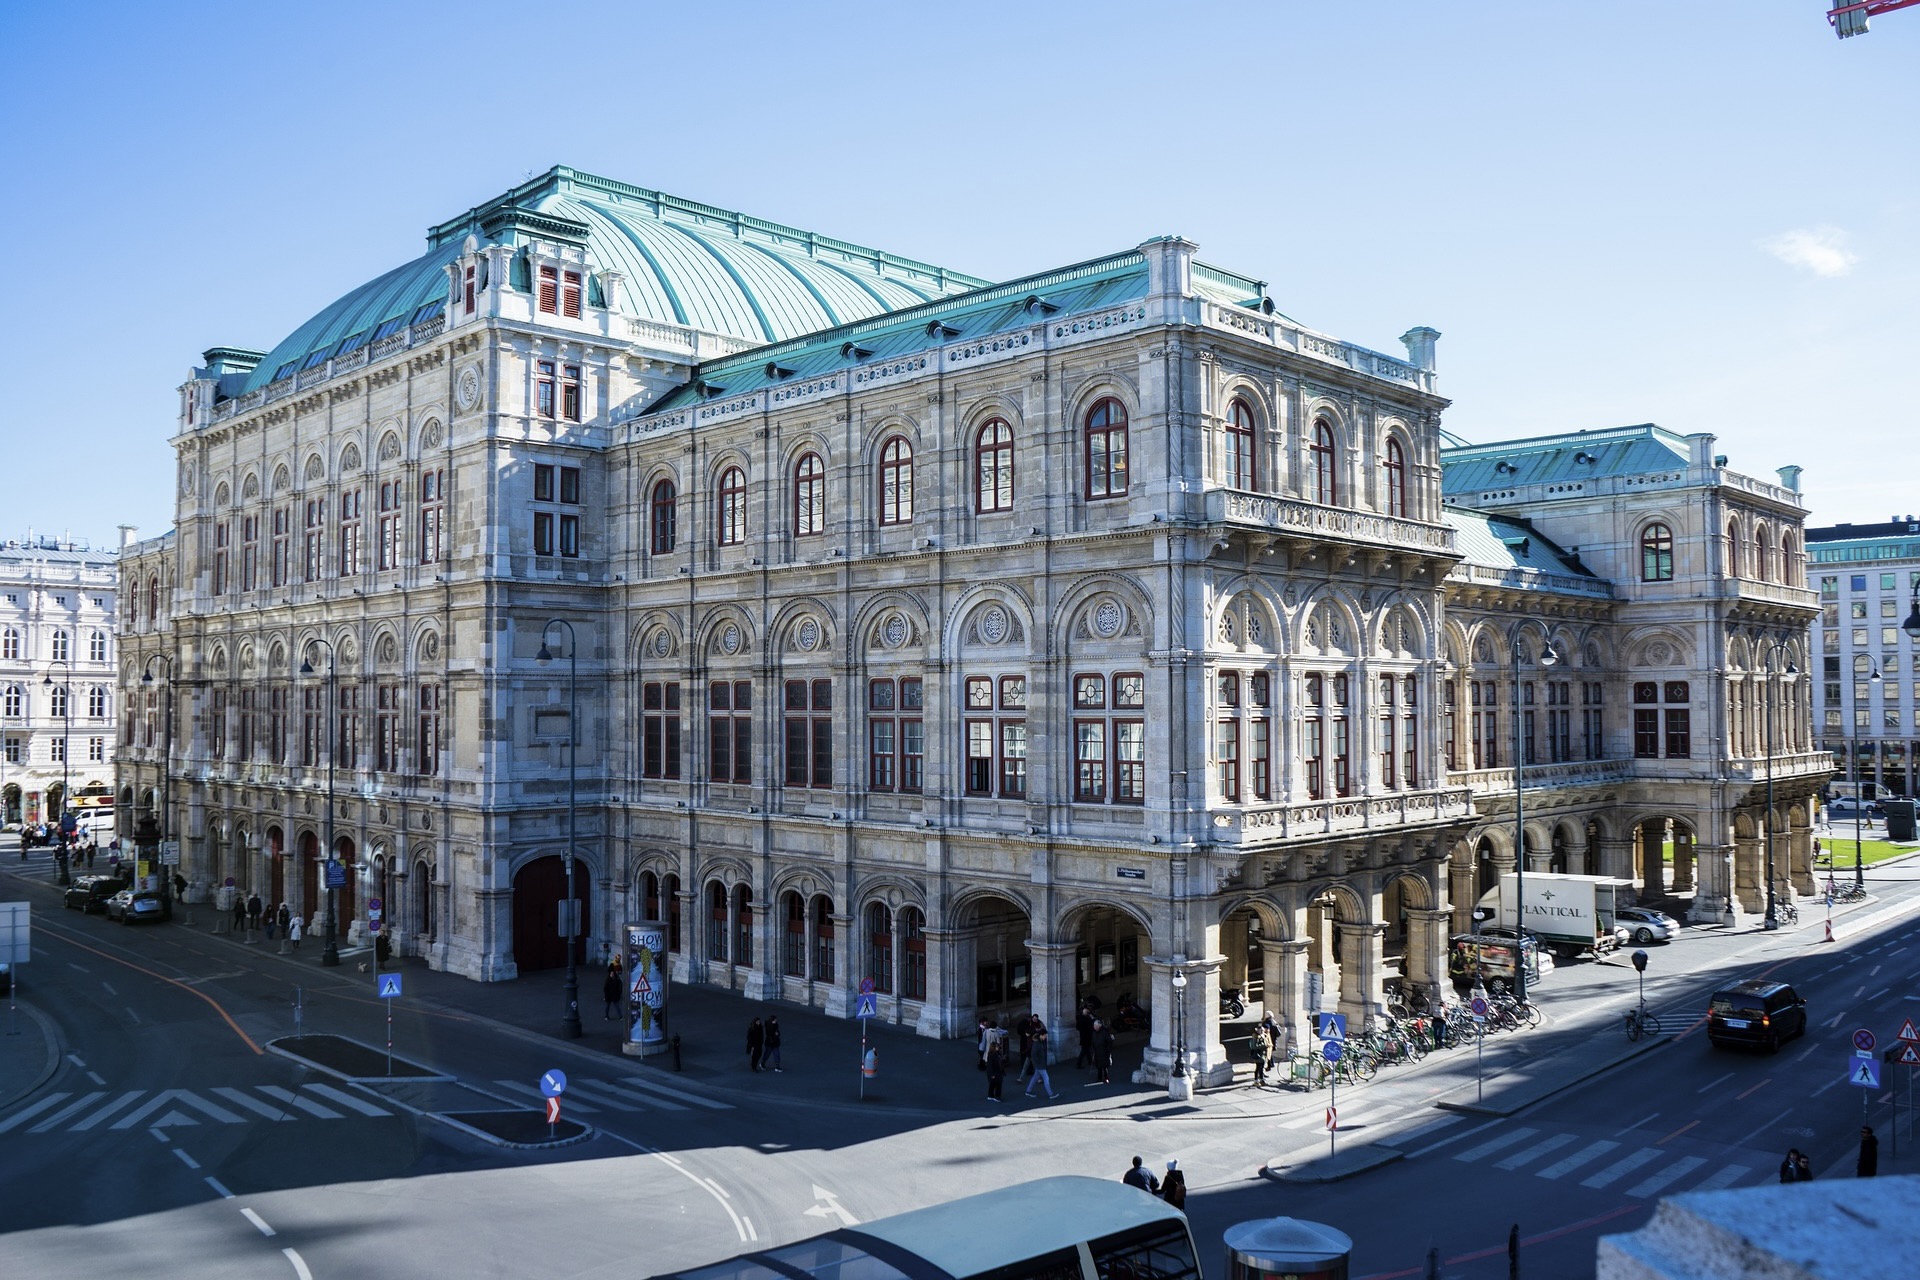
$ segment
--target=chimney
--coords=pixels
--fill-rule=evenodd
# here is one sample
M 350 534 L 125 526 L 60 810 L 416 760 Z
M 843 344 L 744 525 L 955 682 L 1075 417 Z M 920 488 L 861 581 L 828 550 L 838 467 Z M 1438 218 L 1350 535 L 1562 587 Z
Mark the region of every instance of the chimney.
M 1435 347 L 1438 339 L 1441 335 L 1438 331 L 1426 326 L 1419 326 L 1406 331 L 1400 339 L 1407 349 L 1410 361 L 1417 367 L 1428 372 L 1436 371 Z
M 134 543 L 137 530 L 137 526 L 122 524 L 118 526 L 120 537 L 119 547 L 123 550 L 128 548 Z
M 1800 465 L 1788 465 L 1778 469 L 1778 474 L 1783 487 L 1796 494 L 1800 492 L 1800 476 L 1803 469 Z

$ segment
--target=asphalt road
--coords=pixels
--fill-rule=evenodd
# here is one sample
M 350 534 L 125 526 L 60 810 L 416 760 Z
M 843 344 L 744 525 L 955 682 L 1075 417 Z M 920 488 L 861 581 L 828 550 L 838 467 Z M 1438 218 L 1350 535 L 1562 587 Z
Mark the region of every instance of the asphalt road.
M 1887 1098 L 1843 1083 L 1851 1030 L 1867 1025 L 1886 1042 L 1909 1012 L 1920 1018 L 1920 943 L 1904 936 L 1920 870 L 1899 863 L 1868 876 L 1877 900 L 1841 917 L 1840 942 L 1825 944 L 1818 920 L 1774 934 L 1689 928 L 1675 944 L 1652 947 L 1647 991 L 1669 1037 L 1628 1047 L 1618 1024 L 1637 982 L 1624 959 L 1563 967 L 1537 992 L 1549 1015 L 1541 1030 L 1488 1042 L 1486 1112 L 1438 1108 L 1476 1105 L 1475 1056 L 1460 1051 L 1341 1092 L 1339 1147 L 1402 1157 L 1329 1184 L 1277 1182 L 1266 1173 L 1308 1163 L 1325 1148 L 1324 1093 L 1240 1090 L 1186 1107 L 1093 1101 L 1070 1070 L 1056 1076 L 1062 1099 L 961 1114 L 869 1105 L 803 1088 L 773 1096 L 685 1083 L 669 1091 L 489 1020 L 378 1001 L 350 968 L 317 975 L 303 994 L 300 1028 L 383 1044 L 390 1011 L 397 1052 L 456 1076 L 459 1085 L 357 1088 L 312 1072 L 268 1047 L 296 1029 L 287 980 L 236 960 L 232 944 L 183 929 L 126 927 L 37 905 L 31 999 L 58 1024 L 66 1055 L 52 1081 L 0 1116 L 7 1193 L 0 1195 L 0 1250 L 20 1275 L 95 1277 L 102 1257 L 140 1260 L 157 1274 L 208 1277 L 407 1275 L 642 1276 L 1050 1173 L 1121 1174 L 1131 1155 L 1182 1162 L 1205 1265 L 1219 1275 L 1221 1233 L 1234 1222 L 1285 1214 L 1328 1222 L 1355 1236 L 1354 1276 L 1417 1276 L 1429 1246 L 1439 1247 L 1450 1278 L 1505 1276 L 1508 1226 L 1520 1225 L 1526 1276 L 1591 1275 L 1597 1236 L 1639 1227 L 1661 1193 L 1769 1181 L 1787 1145 L 1809 1150 L 1822 1177 L 1849 1174 L 1864 1099 L 1882 1135 L 1883 1172 L 1920 1168 L 1908 1124 L 1891 1133 Z M 438 1109 L 434 1089 L 535 1106 L 530 1084 L 561 1060 L 573 1077 L 567 1104 L 595 1127 L 587 1141 L 543 1152 L 499 1148 L 408 1108 Z M 1774 1056 L 1711 1052 L 1697 1023 L 1714 982 L 1759 971 L 1791 978 L 1811 1002 L 1813 1032 Z M 1577 1086 L 1531 1102 L 1556 1083 L 1583 1077 Z

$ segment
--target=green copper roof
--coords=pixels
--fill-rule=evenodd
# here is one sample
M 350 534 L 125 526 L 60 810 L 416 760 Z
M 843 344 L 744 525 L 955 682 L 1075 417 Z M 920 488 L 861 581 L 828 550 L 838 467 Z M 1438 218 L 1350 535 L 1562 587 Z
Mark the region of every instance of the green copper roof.
M 1637 475 L 1686 466 L 1689 452 L 1685 438 L 1652 423 L 1608 430 L 1570 432 L 1557 435 L 1443 449 L 1443 498 L 1469 500 L 1482 493 L 1518 487 L 1578 482 L 1604 476 Z
M 559 167 L 429 231 L 428 252 L 343 296 L 279 343 L 233 393 L 249 391 L 432 315 L 443 303 L 448 288 L 443 268 L 461 254 L 466 236 L 515 246 L 532 237 L 585 243 L 593 267 L 623 275 L 613 305 L 639 317 L 760 342 L 775 342 L 986 285 L 971 276 L 623 183 Z

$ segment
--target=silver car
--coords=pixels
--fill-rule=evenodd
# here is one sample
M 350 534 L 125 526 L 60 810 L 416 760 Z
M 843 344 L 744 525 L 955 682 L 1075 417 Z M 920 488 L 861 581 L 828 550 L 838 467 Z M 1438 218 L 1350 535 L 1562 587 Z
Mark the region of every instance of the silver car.
M 1679 935 L 1679 921 L 1655 909 L 1640 907 L 1619 908 L 1615 913 L 1616 925 L 1630 935 L 1632 942 L 1642 945 L 1656 941 L 1670 941 Z

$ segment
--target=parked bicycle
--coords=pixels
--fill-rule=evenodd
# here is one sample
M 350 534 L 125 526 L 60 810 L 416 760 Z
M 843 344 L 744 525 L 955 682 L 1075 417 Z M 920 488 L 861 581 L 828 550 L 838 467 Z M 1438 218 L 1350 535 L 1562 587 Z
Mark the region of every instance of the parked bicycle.
M 1658 1037 L 1661 1033 L 1661 1027 L 1658 1019 L 1647 1011 L 1643 1002 L 1637 1008 L 1628 1010 L 1624 1017 L 1624 1026 L 1629 1041 L 1637 1041 L 1644 1037 Z

